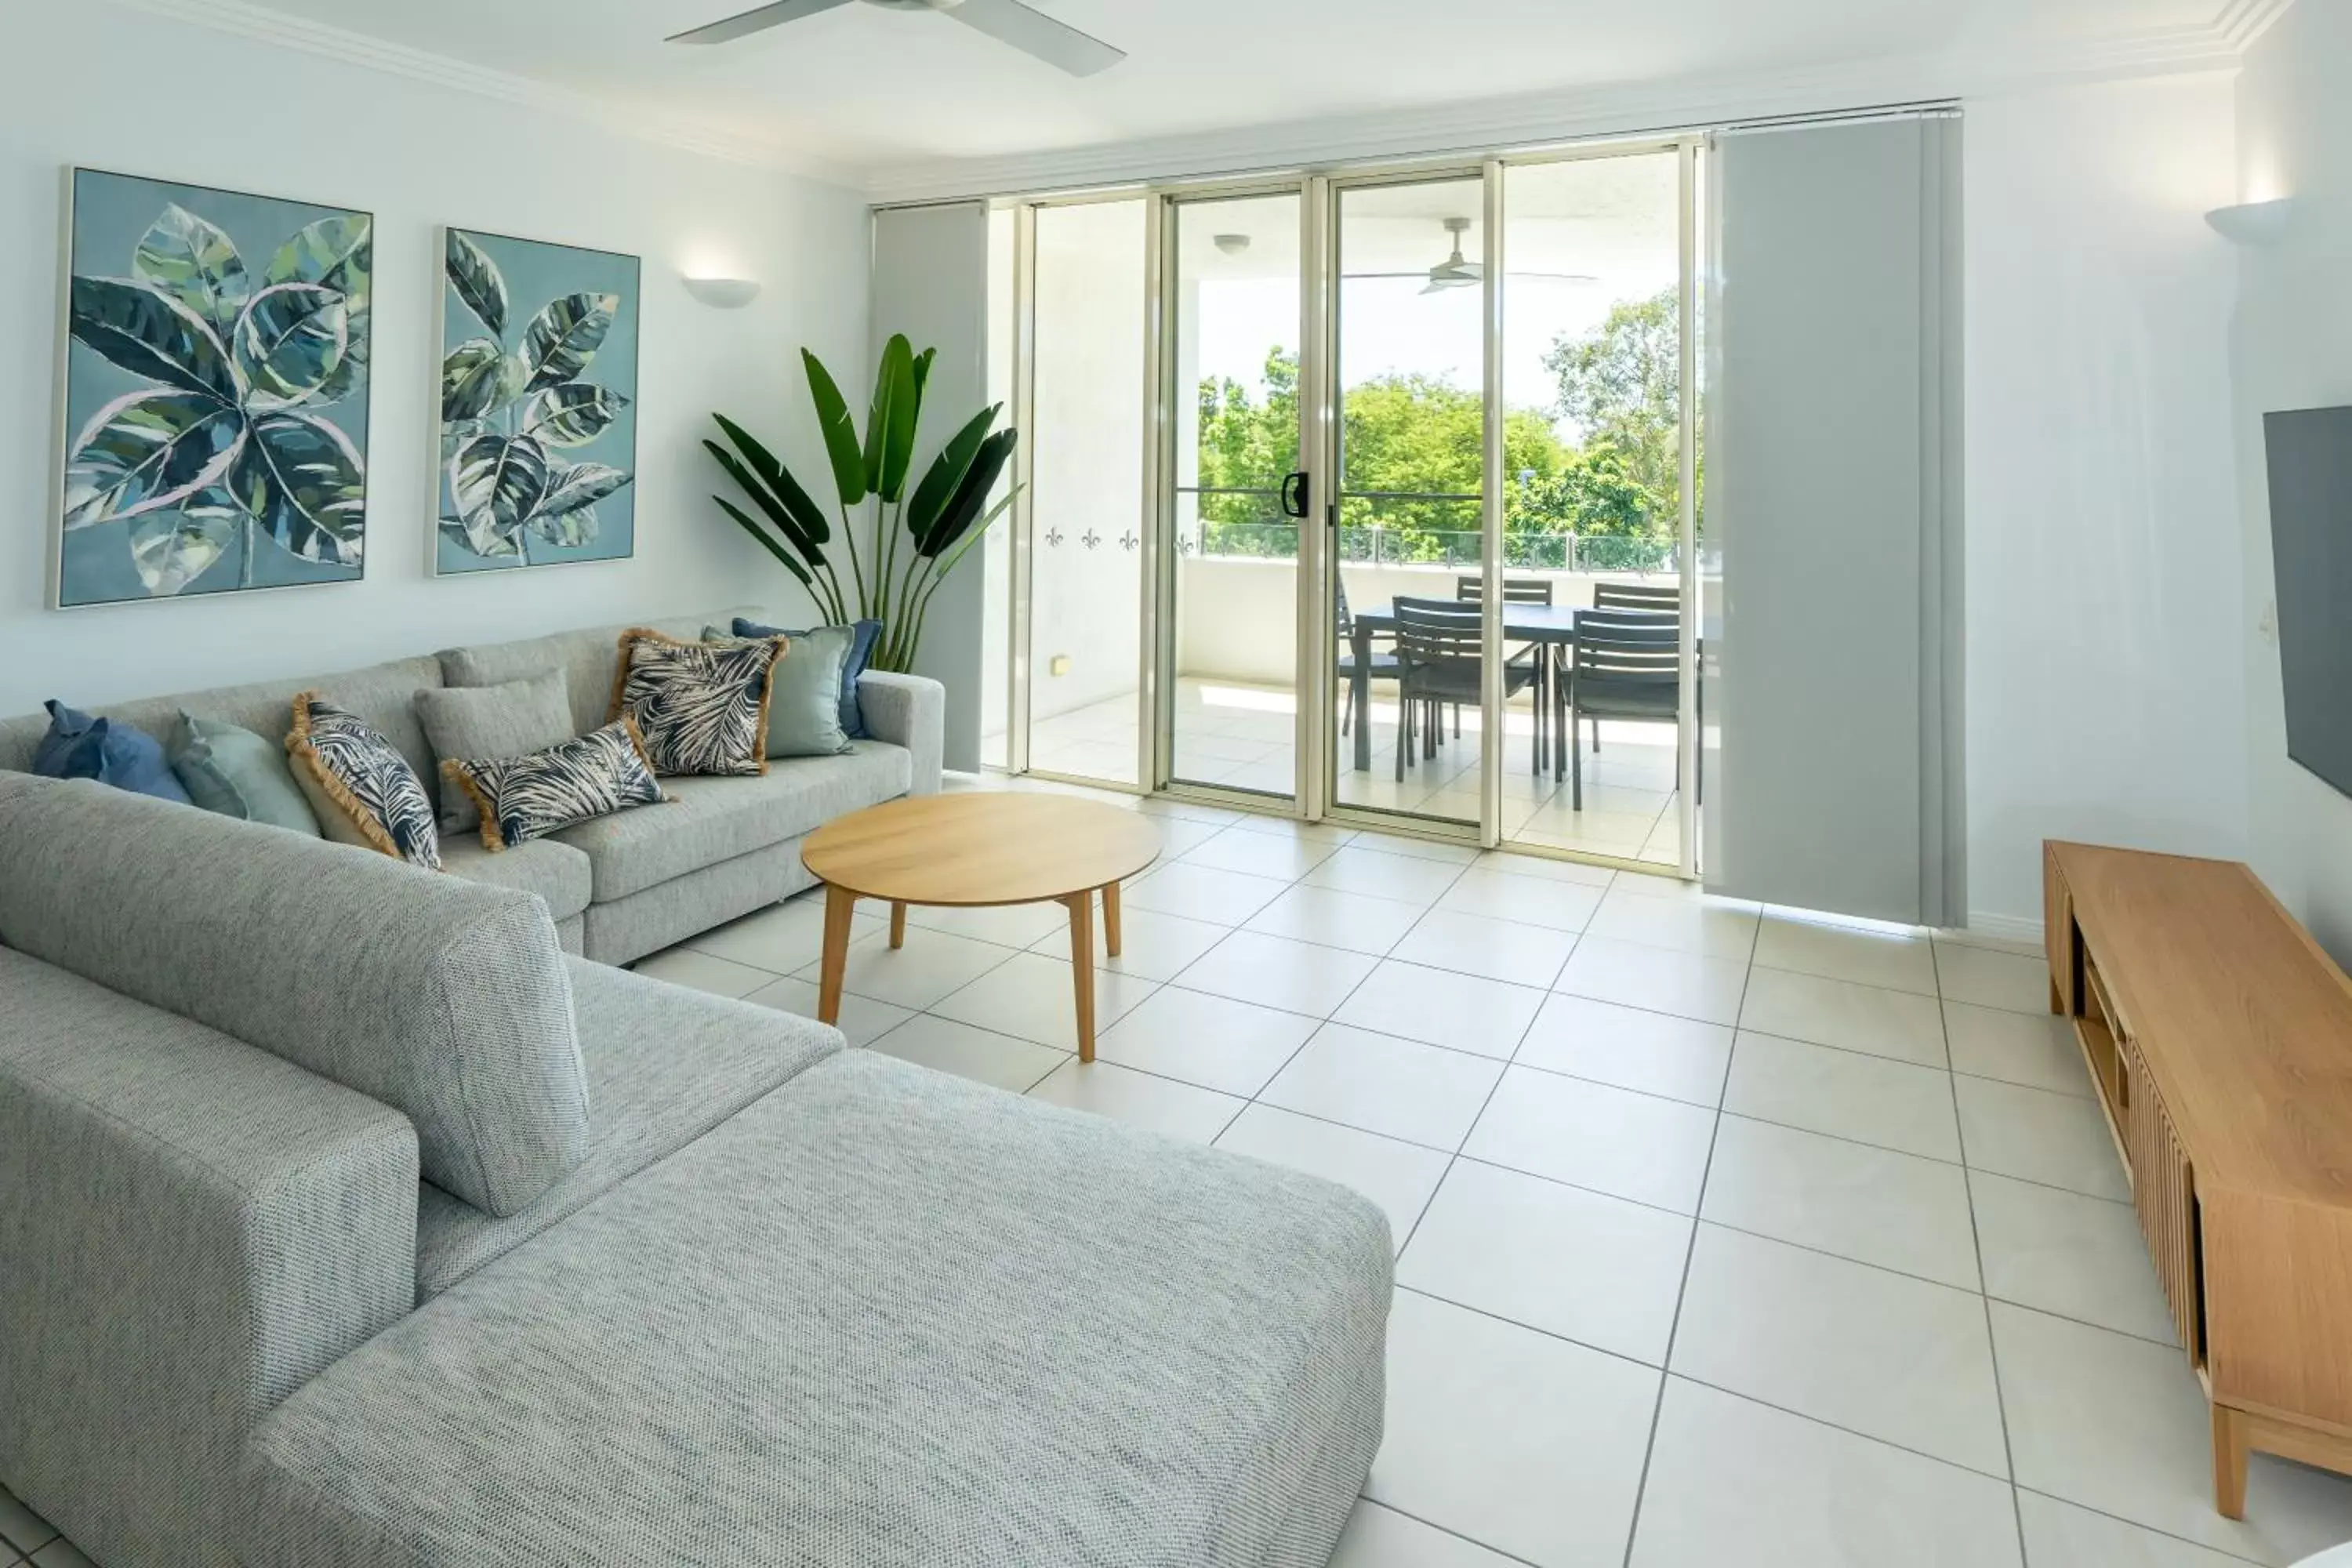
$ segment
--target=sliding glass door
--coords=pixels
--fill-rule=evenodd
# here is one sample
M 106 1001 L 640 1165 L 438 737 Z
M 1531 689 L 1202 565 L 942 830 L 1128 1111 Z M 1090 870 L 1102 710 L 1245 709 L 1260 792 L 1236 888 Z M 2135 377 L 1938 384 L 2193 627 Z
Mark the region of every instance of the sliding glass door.
M 1024 467 L 1013 546 L 1007 765 L 1060 776 L 1497 846 L 1695 873 L 1699 714 L 1696 279 L 1699 146 L 1674 142 L 1517 159 L 1019 205 L 1013 339 Z
M 1302 511 L 1302 195 L 1297 187 L 1267 193 L 1171 199 L 1164 216 L 1164 403 L 1172 437 L 1166 453 L 1167 506 L 1161 537 L 1162 782 L 1237 791 L 1286 802 L 1297 793 L 1299 721 L 1298 591 Z

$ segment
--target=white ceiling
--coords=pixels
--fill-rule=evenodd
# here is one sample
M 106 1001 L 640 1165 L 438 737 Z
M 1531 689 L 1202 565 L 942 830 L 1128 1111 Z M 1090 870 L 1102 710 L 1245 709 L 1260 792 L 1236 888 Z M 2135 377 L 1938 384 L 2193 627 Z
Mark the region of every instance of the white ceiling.
M 664 45 L 665 36 L 749 8 L 756 0 L 182 0 L 176 9 L 280 16 L 398 47 L 419 75 L 419 55 L 592 99 L 620 118 L 861 180 L 925 163 L 995 160 L 1234 130 L 1455 108 L 1548 93 L 1567 101 L 1637 84 L 1820 76 L 1874 61 L 2012 60 L 2021 69 L 2071 69 L 2220 49 L 2260 0 L 1033 0 L 1039 9 L 1129 50 L 1129 59 L 1094 79 L 1072 79 L 944 17 L 851 5 L 714 49 Z

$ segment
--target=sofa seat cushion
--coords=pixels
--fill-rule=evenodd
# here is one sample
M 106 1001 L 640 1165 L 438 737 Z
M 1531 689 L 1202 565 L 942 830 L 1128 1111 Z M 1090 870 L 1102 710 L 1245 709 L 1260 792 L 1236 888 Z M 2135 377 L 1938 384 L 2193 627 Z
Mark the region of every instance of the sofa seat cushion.
M 1391 1243 L 1384 1216 L 1364 1198 L 1321 1180 L 997 1092 L 860 1050 L 814 1067 L 700 1140 L 448 1291 L 301 1388 L 263 1423 L 249 1445 L 242 1562 L 252 1567 L 651 1562 L 889 1568 L 1322 1568 L 1380 1443 Z
M 765 1006 L 705 994 L 598 963 L 568 960 L 593 1120 L 588 1158 L 527 1208 L 504 1219 L 496 1218 L 428 1184 L 420 1184 L 417 1223 L 417 1298 L 426 1300 L 698 1138 L 804 1069 L 844 1047 L 838 1030 Z M 586 899 L 584 860 L 581 868 L 581 897 Z
M 611 902 L 697 870 L 800 837 L 834 817 L 904 795 L 913 775 L 910 755 L 901 747 L 871 741 L 854 742 L 851 752 L 835 756 L 776 760 L 761 777 L 673 777 L 662 783 L 671 803 L 591 821 L 559 832 L 553 837 L 585 853 L 593 866 L 595 902 Z
M 590 861 L 582 851 L 550 839 L 532 840 L 500 852 L 489 852 L 477 836 L 446 840 L 442 847 L 443 870 L 472 881 L 538 894 L 547 905 L 551 919 L 559 922 L 581 914 L 592 900 L 592 879 Z

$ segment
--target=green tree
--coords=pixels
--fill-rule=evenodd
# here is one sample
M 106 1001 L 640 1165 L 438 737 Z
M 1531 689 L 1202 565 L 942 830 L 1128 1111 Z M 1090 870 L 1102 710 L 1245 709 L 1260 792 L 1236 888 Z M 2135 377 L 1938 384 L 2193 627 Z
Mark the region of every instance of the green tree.
M 1681 388 L 1680 290 L 1670 289 L 1650 299 L 1615 304 L 1599 328 L 1579 339 L 1563 334 L 1545 355 L 1544 365 L 1559 383 L 1558 416 L 1580 429 L 1586 451 L 1602 444 L 1614 450 L 1626 478 L 1659 502 L 1656 520 L 1663 528 L 1678 504 Z
M 1478 501 L 1418 498 L 1478 495 L 1482 488 L 1483 395 L 1423 374 L 1376 377 L 1348 389 L 1343 417 L 1343 530 L 1381 528 L 1389 558 L 1419 561 L 1474 558 L 1481 519 Z M 1198 499 L 1209 549 L 1226 553 L 1288 553 L 1295 546 L 1270 498 L 1284 475 L 1297 466 L 1298 367 L 1296 358 L 1277 349 L 1266 357 L 1263 395 L 1226 378 L 1208 378 L 1199 384 L 1199 484 L 1202 489 L 1266 492 L 1203 495 Z M 1564 445 L 1543 411 L 1518 408 L 1505 415 L 1506 531 L 1531 539 L 1523 552 L 1531 564 L 1566 564 L 1565 547 L 1547 550 L 1531 536 L 1571 534 L 1635 538 L 1654 534 L 1673 507 L 1643 480 L 1637 461 L 1609 439 L 1588 440 L 1581 449 Z

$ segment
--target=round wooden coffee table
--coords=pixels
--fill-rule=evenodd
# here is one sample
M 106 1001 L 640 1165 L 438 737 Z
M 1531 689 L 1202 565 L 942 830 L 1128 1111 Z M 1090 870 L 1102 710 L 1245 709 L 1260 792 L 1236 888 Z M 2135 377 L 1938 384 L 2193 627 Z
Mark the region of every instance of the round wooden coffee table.
M 1119 884 L 1150 866 L 1161 850 L 1159 831 L 1143 814 L 1101 803 L 1043 793 L 961 793 L 900 799 L 840 817 L 812 833 L 803 845 L 803 864 L 826 886 L 819 1017 L 837 1024 L 853 912 L 860 897 L 890 902 L 890 947 L 904 942 L 907 906 L 987 907 L 1052 901 L 1066 906 L 1069 919 L 1080 1061 L 1094 1060 L 1093 897 L 1101 892 L 1106 948 L 1112 957 L 1120 954 Z

